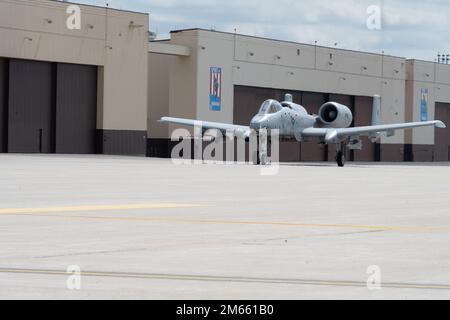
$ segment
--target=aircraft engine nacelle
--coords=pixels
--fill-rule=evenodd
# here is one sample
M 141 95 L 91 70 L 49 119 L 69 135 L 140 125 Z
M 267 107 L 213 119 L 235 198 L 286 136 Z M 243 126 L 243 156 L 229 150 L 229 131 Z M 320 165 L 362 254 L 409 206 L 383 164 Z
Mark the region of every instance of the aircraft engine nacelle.
M 329 102 L 322 105 L 319 111 L 319 117 L 322 123 L 335 128 L 346 128 L 350 126 L 353 120 L 352 112 L 347 106 L 334 102 Z

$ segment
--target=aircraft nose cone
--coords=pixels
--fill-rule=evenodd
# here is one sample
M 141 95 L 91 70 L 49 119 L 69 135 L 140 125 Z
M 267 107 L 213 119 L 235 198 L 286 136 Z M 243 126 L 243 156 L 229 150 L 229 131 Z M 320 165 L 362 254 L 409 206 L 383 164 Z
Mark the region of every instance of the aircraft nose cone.
M 259 116 L 255 116 L 252 120 L 250 124 L 250 128 L 255 130 L 259 130 L 263 128 L 267 128 L 268 122 L 268 120 L 263 117 Z

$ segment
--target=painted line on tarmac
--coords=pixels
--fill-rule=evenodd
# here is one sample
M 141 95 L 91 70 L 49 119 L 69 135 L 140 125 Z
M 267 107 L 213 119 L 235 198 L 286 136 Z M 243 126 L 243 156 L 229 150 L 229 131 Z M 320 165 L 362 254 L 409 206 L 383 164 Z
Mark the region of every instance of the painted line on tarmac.
M 417 233 L 450 233 L 450 227 L 426 227 L 404 226 L 388 226 L 340 224 L 323 224 L 309 223 L 287 222 L 265 221 L 216 220 L 210 219 L 183 219 L 172 217 L 141 217 L 119 216 L 98 216 L 76 215 L 62 215 L 31 213 L 0 213 L 0 215 L 21 216 L 44 217 L 67 219 L 86 220 L 109 221 L 128 221 L 132 222 L 136 221 L 143 222 L 168 223 L 189 224 L 245 225 L 260 226 L 269 226 L 292 227 L 318 229 L 345 229 L 394 232 Z M 167 207 L 164 208 L 190 208 L 187 206 Z M 193 205 L 192 207 L 202 207 Z
M 0 215 L 9 215 L 27 213 L 29 214 L 34 213 L 55 213 L 78 212 L 101 211 L 113 211 L 128 210 L 151 209 L 178 208 L 187 208 L 206 207 L 205 205 L 193 204 L 167 203 L 149 203 L 145 204 L 126 204 L 104 205 L 91 205 L 71 206 L 49 207 L 42 207 L 20 208 L 0 208 Z
M 93 277 L 118 278 L 126 279 L 127 278 L 138 279 L 161 280 L 201 281 L 204 282 L 224 282 L 247 283 L 278 284 L 301 285 L 326 286 L 351 287 L 367 287 L 367 282 L 349 281 L 325 280 L 304 279 L 282 278 L 235 277 L 219 276 L 191 275 L 163 274 L 137 273 L 89 271 L 83 271 L 80 276 Z M 381 288 L 408 289 L 443 290 L 450 290 L 450 285 L 444 284 L 430 284 L 408 283 L 382 283 Z M 7 274 L 25 274 L 38 275 L 61 276 L 67 276 L 72 274 L 67 272 L 58 270 L 30 269 L 0 268 L 0 273 Z

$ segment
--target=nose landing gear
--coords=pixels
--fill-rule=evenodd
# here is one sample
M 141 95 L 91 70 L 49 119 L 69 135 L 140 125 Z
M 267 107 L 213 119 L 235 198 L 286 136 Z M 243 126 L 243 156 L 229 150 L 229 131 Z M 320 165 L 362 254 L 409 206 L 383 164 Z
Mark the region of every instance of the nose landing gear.
M 339 167 L 344 167 L 345 163 L 345 144 L 341 142 L 341 143 L 338 144 L 338 149 L 336 155 L 336 161 Z
M 271 149 L 271 141 L 272 140 L 268 139 L 267 134 L 261 134 L 263 135 L 259 135 L 259 143 L 258 150 L 254 151 L 253 154 L 253 164 L 256 165 L 266 165 L 270 164 L 270 160 L 268 156 L 268 150 Z

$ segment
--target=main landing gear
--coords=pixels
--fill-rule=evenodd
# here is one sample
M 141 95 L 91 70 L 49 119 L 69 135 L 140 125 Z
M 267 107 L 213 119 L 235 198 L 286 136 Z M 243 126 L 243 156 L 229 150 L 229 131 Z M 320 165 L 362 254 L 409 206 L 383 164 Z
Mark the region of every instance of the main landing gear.
M 341 143 L 338 144 L 338 149 L 336 155 L 336 161 L 339 167 L 344 167 L 345 163 L 345 144 L 341 142 Z

